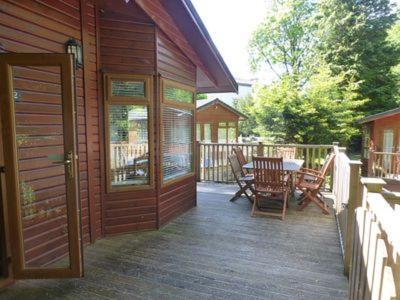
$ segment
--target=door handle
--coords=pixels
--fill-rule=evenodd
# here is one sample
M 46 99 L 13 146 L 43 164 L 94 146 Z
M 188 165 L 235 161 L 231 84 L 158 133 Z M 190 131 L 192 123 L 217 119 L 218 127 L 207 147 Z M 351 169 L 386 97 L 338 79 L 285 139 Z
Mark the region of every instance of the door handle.
M 52 160 L 52 163 L 55 164 L 64 164 L 65 166 L 68 177 L 70 179 L 74 178 L 74 156 L 72 151 L 69 151 L 69 152 L 65 154 L 65 156 L 56 154 L 48 155 L 48 159 Z

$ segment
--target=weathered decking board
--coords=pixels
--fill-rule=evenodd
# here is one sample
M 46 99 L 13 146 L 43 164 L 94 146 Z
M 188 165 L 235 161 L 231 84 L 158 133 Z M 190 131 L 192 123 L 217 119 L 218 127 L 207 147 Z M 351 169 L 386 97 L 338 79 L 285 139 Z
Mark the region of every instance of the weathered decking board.
M 347 281 L 343 275 L 343 267 L 334 217 L 324 215 L 312 207 L 307 208 L 304 212 L 295 211 L 296 204 L 292 202 L 285 221 L 262 217 L 250 218 L 250 205 L 246 199 L 242 198 L 233 203 L 228 202 L 236 187 L 227 185 L 199 184 L 198 206 L 158 231 L 124 235 L 100 240 L 85 249 L 85 279 L 60 280 L 23 281 L 0 292 L 0 299 L 133 299 L 137 298 L 172 299 L 199 299 L 214 298 L 239 299 L 347 299 Z

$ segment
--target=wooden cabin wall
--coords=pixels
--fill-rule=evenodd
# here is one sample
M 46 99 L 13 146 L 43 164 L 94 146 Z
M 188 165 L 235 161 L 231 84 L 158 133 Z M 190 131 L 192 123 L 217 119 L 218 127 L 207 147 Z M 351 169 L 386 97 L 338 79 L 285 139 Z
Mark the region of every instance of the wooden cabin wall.
M 85 23 L 88 27 L 89 52 L 87 56 L 89 62 L 89 73 L 84 81 L 84 69 L 79 69 L 76 73 L 76 88 L 78 111 L 78 144 L 80 163 L 80 185 L 82 208 L 83 239 L 86 244 L 90 241 L 92 228 L 92 239 L 100 235 L 101 231 L 99 181 L 99 160 L 97 107 L 96 80 L 96 50 L 94 12 L 93 1 L 86 1 L 85 13 L 81 15 L 80 0 L 72 0 L 67 3 L 60 1 L 18 1 L 9 0 L 0 2 L 0 43 L 6 52 L 45 53 L 65 53 L 65 43 L 70 37 L 82 42 L 83 29 L 81 25 L 81 18 L 86 18 Z M 22 96 L 17 106 L 17 117 L 27 124 L 32 125 L 31 129 L 39 134 L 48 134 L 35 127 L 35 122 L 54 124 L 61 115 L 54 115 L 49 107 L 51 103 L 43 94 L 43 90 L 52 83 L 59 86 L 51 72 L 40 72 L 30 68 L 19 68 L 15 85 Z M 31 179 L 30 185 L 35 189 L 46 188 L 34 193 L 37 200 L 57 201 L 57 168 L 52 165 L 42 165 L 47 163 L 45 151 L 37 151 L 36 146 L 45 146 L 40 140 L 31 148 L 27 147 L 24 152 L 24 163 L 21 167 L 22 176 Z M 57 219 L 47 219 L 29 224 L 24 233 L 30 242 L 26 244 L 28 261 L 46 263 L 41 256 L 46 252 L 46 259 L 59 257 L 65 254 L 67 243 L 65 238 L 59 239 L 54 239 L 51 251 L 47 252 L 48 245 L 44 237 L 49 229 L 57 228 Z M 89 205 L 96 207 L 96 214 L 92 217 L 96 224 L 90 228 L 89 215 Z M 86 139 L 88 131 L 90 127 L 90 152 L 87 151 Z M 91 183 L 91 189 L 88 188 L 88 172 L 95 175 Z M 91 165 L 92 170 L 88 170 L 88 155 L 94 161 Z M 88 92 L 84 93 L 84 85 L 88 86 Z M 90 116 L 86 116 L 86 111 L 90 111 Z
M 218 130 L 220 122 L 236 122 L 236 132 L 238 135 L 238 126 L 239 118 L 237 114 L 235 114 L 224 107 L 220 105 L 210 105 L 210 106 L 197 112 L 197 124 L 210 124 L 211 130 L 211 142 L 216 143 L 218 142 Z M 202 130 L 204 131 L 204 126 L 202 126 Z M 202 134 L 204 137 L 204 132 Z
M 120 14 L 116 14 L 106 9 L 100 16 L 100 40 L 101 68 L 103 72 L 119 73 L 124 74 L 155 75 L 155 28 L 151 20 L 146 18 L 145 14 L 139 9 L 133 8 L 139 15 L 134 15 L 124 16 Z M 157 194 L 155 189 L 149 190 L 116 192 L 106 193 L 104 186 L 104 211 L 103 215 L 104 229 L 104 234 L 109 235 L 139 230 L 157 229 Z M 153 107 L 156 103 L 156 97 L 153 98 Z
M 378 147 L 378 151 L 383 151 L 383 146 L 384 130 L 388 129 L 392 129 L 394 133 L 394 145 L 395 149 L 399 149 L 400 145 L 400 114 L 395 114 L 397 115 L 394 115 L 379 119 L 374 121 L 373 124 L 373 132 L 372 136 L 376 146 Z
M 102 166 L 101 135 L 102 129 L 101 122 L 101 94 L 99 91 L 101 82 L 99 79 L 101 75 L 99 68 L 98 34 L 99 28 L 97 17 L 97 13 L 96 0 L 86 1 L 81 0 L 82 12 L 82 31 L 84 59 L 84 73 L 86 108 L 85 106 L 86 124 L 86 131 L 88 171 L 88 190 L 90 197 L 89 206 L 90 204 L 90 218 L 92 242 L 102 236 L 102 209 L 101 178 Z
M 195 87 L 196 85 L 196 68 L 194 65 L 183 53 L 159 28 L 157 31 L 157 59 L 158 71 L 161 76 L 169 79 Z M 162 182 L 158 183 L 161 185 L 160 189 L 158 213 L 160 226 L 164 225 L 174 218 L 196 205 L 196 179 L 194 175 L 192 177 L 181 180 L 170 185 L 162 186 Z
M 186 84 L 190 86 L 196 87 L 196 67 L 179 49 L 161 30 L 157 30 L 157 55 L 158 71 L 162 77 L 170 79 Z

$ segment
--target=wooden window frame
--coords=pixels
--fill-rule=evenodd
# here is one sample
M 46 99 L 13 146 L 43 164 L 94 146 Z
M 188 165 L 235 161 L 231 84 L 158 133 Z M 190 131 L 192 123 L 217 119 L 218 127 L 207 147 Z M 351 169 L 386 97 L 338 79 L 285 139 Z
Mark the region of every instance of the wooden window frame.
M 236 137 L 235 138 L 237 142 L 238 136 L 238 129 L 237 122 L 235 121 L 218 121 L 217 132 L 218 144 L 219 142 L 219 128 L 227 129 L 226 130 L 226 134 L 225 143 L 222 144 L 229 144 L 229 129 L 234 128 Z M 230 123 L 235 123 L 235 126 L 231 126 Z M 220 125 L 223 124 L 225 125 Z
M 154 130 L 153 107 L 153 81 L 152 76 L 148 75 L 116 74 L 114 73 L 104 73 L 103 79 L 105 99 L 104 104 L 105 143 L 106 165 L 106 193 L 112 193 L 155 189 L 154 179 L 155 177 L 154 170 Z M 116 186 L 112 186 L 112 178 L 110 154 L 111 154 L 110 147 L 109 118 L 109 105 L 130 105 L 147 106 L 148 110 L 148 136 L 149 158 L 148 164 L 149 172 L 149 183 L 140 185 Z M 111 83 L 114 78 L 123 81 L 143 81 L 145 84 L 145 97 L 131 97 L 111 96 Z
M 195 176 L 195 157 L 196 153 L 195 149 L 196 145 L 196 105 L 195 100 L 196 88 L 192 86 L 187 85 L 168 79 L 161 77 L 160 80 L 160 97 L 161 101 L 160 110 L 160 151 L 161 149 L 160 158 L 160 176 L 162 187 L 166 187 L 191 177 Z M 163 166 L 164 162 L 162 150 L 164 146 L 164 138 L 163 115 L 163 109 L 166 107 L 184 109 L 191 111 L 193 115 L 192 125 L 192 135 L 193 139 L 192 144 L 192 165 L 191 167 L 192 171 L 187 174 L 174 178 L 164 181 L 164 175 Z M 164 90 L 167 85 L 186 90 L 193 94 L 193 102 L 192 104 L 176 101 L 169 100 L 164 97 Z

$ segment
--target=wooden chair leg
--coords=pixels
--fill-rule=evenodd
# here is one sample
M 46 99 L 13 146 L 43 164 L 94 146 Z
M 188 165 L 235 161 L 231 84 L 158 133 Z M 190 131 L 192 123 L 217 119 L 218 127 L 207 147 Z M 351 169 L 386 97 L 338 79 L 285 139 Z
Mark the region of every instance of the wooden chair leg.
M 282 222 L 285 218 L 286 210 L 288 207 L 288 192 L 287 192 L 285 193 L 284 194 L 284 201 L 282 211 L 282 218 L 281 216 Z
M 255 212 L 257 204 L 258 205 L 257 201 L 258 203 L 258 199 L 256 195 L 254 198 L 251 214 L 251 217 L 255 217 Z
M 234 196 L 230 199 L 230 202 L 234 202 L 235 201 L 239 198 L 240 198 L 242 194 L 246 192 L 246 187 L 241 187 L 239 191 L 236 192 Z
M 316 204 L 322 211 L 325 214 L 329 215 L 329 212 L 326 206 L 325 202 L 318 198 L 317 193 L 318 195 L 318 191 L 314 192 L 304 191 L 305 199 L 304 198 L 303 203 L 299 208 L 299 210 L 303 210 L 304 208 L 308 206 L 308 204 L 312 202 Z

